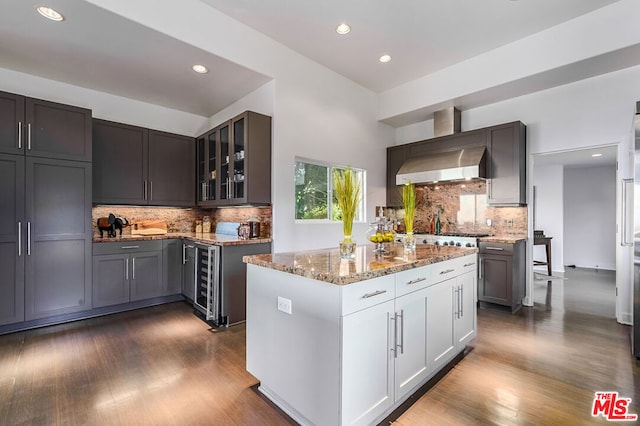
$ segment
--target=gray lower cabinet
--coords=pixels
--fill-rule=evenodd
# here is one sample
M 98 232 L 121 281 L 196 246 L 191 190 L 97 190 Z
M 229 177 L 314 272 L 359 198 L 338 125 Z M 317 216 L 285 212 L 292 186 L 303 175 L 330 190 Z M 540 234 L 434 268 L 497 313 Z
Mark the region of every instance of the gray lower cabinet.
M 182 261 L 182 294 L 189 300 L 193 301 L 195 296 L 195 246 L 192 240 L 183 240 L 182 243 L 183 256 Z
M 91 309 L 91 247 L 92 235 L 91 212 L 91 164 L 86 162 L 26 157 L 25 205 L 25 222 L 22 226 L 23 238 L 22 248 L 25 259 L 25 321 L 72 313 Z
M 93 250 L 93 307 L 95 308 L 165 296 L 163 278 L 163 241 L 158 240 L 150 241 L 114 242 L 106 242 L 94 243 Z
M 23 226 L 27 226 L 24 222 L 24 204 L 25 160 L 24 156 L 16 155 L 0 154 L 0 271 L 2 271 L 2 279 L 0 279 L 0 325 L 9 324 L 24 321 L 24 272 L 25 258 Z
M 479 261 L 478 299 L 481 307 L 490 308 L 497 308 L 514 312 L 520 309 L 522 305 L 522 300 L 525 294 L 525 242 L 519 242 L 515 244 L 480 242 L 479 247 Z
M 183 268 L 183 261 L 184 257 L 183 246 L 183 240 L 179 239 L 170 239 L 166 240 L 163 240 L 163 295 L 170 295 L 179 294 L 182 292 Z

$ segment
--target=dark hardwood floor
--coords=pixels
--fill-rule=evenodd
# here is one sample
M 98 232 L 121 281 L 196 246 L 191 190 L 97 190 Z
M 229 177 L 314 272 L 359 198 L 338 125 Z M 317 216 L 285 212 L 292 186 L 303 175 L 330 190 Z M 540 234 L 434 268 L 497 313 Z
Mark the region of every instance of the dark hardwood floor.
M 0 425 L 287 425 L 293 423 L 254 389 L 256 382 L 244 369 L 245 329 L 243 325 L 211 331 L 205 323 L 195 317 L 187 303 L 176 303 L 9 335 L 0 336 Z M 523 425 L 563 425 L 607 423 L 603 418 L 592 418 L 590 414 L 595 391 L 614 391 L 634 400 L 629 412 L 640 413 L 640 368 L 630 353 L 627 327 L 616 323 L 611 313 L 612 272 L 567 271 L 570 279 L 535 283 L 536 306 L 512 315 L 485 310 L 479 310 L 478 336 L 471 352 L 393 424 L 400 425 L 474 425 L 478 424 Z

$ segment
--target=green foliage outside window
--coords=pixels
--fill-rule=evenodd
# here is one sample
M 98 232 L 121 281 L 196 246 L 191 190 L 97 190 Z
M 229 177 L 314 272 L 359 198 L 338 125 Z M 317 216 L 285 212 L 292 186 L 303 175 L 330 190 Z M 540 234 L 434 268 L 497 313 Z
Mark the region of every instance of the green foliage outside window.
M 343 170 L 346 168 L 312 163 L 301 161 L 296 161 L 295 170 L 295 218 L 298 220 L 325 220 L 340 221 L 342 218 L 342 212 L 338 206 L 337 201 L 333 192 L 333 170 Z M 360 193 L 364 195 L 364 170 L 352 169 L 361 183 Z M 356 221 L 363 221 L 363 202 L 361 198 L 360 204 L 354 219 Z

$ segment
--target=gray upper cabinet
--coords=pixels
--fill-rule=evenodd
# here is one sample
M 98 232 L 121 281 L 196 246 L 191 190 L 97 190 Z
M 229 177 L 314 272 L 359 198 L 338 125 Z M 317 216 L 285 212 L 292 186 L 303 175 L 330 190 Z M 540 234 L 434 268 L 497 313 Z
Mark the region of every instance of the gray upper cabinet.
M 248 111 L 222 124 L 203 135 L 197 138 L 197 189 L 199 206 L 241 205 L 246 204 L 269 204 L 271 200 L 271 117 Z
M 387 163 L 386 167 L 387 175 L 387 187 L 386 202 L 387 206 L 403 206 L 402 195 L 400 189 L 396 184 L 396 175 L 406 158 L 406 148 L 403 144 L 399 146 L 396 146 L 387 148 Z
M 0 214 L 0 269 L 2 273 L 2 279 L 0 279 L 0 325 L 24 321 L 24 261 L 26 254 L 23 229 L 25 229 L 24 214 L 25 158 L 20 155 L 14 155 L 0 154 Z
M 94 119 L 93 123 L 94 203 L 105 204 L 186 206 L 195 205 L 195 192 L 193 186 L 195 171 L 195 142 L 192 138 L 104 120 Z
M 193 185 L 195 178 L 195 143 L 194 138 L 150 130 L 149 135 L 148 163 L 149 175 L 148 203 L 154 205 L 195 206 L 195 193 Z
M 30 98 L 4 92 L 0 92 L 0 152 L 40 157 L 82 161 L 92 161 L 91 124 L 91 111 L 87 109 L 58 103 Z
M 526 205 L 526 127 L 520 121 L 487 128 L 487 148 L 489 156 L 488 166 L 487 193 L 488 204 L 495 206 Z
M 0 152 L 12 154 L 24 154 L 24 140 L 23 136 L 25 121 L 25 99 L 23 96 L 2 92 L 0 92 Z
M 91 309 L 91 247 L 92 235 L 91 212 L 91 163 L 39 158 L 27 158 L 25 195 L 26 229 L 25 248 L 26 252 L 25 281 L 25 320 L 31 320 Z
M 146 204 L 146 192 L 145 183 L 148 172 L 147 163 L 148 151 L 148 130 L 143 128 L 101 120 L 93 119 L 93 202 L 103 204 Z

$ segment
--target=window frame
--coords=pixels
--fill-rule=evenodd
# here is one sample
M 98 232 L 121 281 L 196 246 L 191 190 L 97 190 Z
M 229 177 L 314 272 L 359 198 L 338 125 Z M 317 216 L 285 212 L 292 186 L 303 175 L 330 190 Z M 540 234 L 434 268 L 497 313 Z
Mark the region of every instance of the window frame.
M 338 164 L 319 160 L 315 160 L 296 156 L 294 163 L 294 220 L 296 224 L 326 224 L 328 223 L 341 224 L 342 220 L 336 220 L 332 219 L 333 213 L 333 169 L 347 169 L 349 166 L 354 171 L 361 174 L 361 190 L 359 206 L 359 211 L 356 217 L 360 219 L 354 219 L 354 223 L 366 223 L 366 198 L 367 170 L 351 166 Z M 300 219 L 295 217 L 296 213 L 296 197 L 295 172 L 298 163 L 303 163 L 317 166 L 326 167 L 328 171 L 327 176 L 327 218 L 321 219 Z

